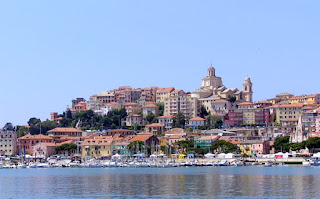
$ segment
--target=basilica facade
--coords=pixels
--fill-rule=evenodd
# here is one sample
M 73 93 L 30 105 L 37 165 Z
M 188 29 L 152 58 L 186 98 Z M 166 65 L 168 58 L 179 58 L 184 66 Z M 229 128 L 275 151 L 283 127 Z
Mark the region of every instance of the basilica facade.
M 211 110 L 211 104 L 217 100 L 224 99 L 229 101 L 241 103 L 242 102 L 252 102 L 252 97 L 253 93 L 252 89 L 253 85 L 249 77 L 246 77 L 243 83 L 243 88 L 244 89 L 240 90 L 236 88 L 228 88 L 223 85 L 222 78 L 217 76 L 216 77 L 216 72 L 212 65 L 208 68 L 208 72 L 206 77 L 202 78 L 202 86 L 198 89 L 191 93 L 191 96 L 197 98 L 200 102 L 201 104 L 205 106 L 207 110 Z

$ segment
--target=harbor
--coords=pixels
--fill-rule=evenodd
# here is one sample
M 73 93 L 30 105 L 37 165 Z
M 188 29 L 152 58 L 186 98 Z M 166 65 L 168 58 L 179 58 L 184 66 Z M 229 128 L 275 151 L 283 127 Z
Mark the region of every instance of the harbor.
M 260 158 L 254 157 L 242 158 L 244 157 L 237 158 L 231 154 L 225 158 L 214 157 L 210 158 L 183 158 L 185 156 L 180 156 L 181 158 L 169 158 L 164 155 L 152 155 L 146 159 L 142 153 L 134 157 L 126 157 L 122 155 L 116 154 L 111 157 L 111 158 L 103 160 L 104 159 L 96 159 L 82 160 L 76 157 L 57 156 L 53 156 L 46 159 L 42 158 L 35 158 L 28 156 L 28 158 L 23 161 L 19 158 L 1 158 L 0 169 L 14 169 L 37 168 L 57 168 L 61 167 L 66 168 L 97 168 L 101 167 L 105 168 L 110 167 L 117 167 L 121 168 L 125 167 L 136 168 L 144 168 L 148 167 L 157 168 L 180 167 L 197 167 L 220 166 L 255 166 L 292 165 L 315 166 L 319 166 L 318 154 L 314 155 L 314 157 L 305 158 L 301 157 L 281 158 Z

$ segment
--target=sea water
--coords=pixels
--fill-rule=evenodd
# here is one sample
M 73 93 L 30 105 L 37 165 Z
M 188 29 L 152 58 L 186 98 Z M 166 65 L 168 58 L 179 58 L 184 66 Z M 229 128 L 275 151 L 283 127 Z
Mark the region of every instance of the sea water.
M 75 168 L 19 169 L 0 169 L 0 198 L 109 198 L 315 198 L 320 197 L 320 167 L 284 166 L 262 167 L 264 166 L 249 166 L 245 167 L 196 167 L 164 168 Z

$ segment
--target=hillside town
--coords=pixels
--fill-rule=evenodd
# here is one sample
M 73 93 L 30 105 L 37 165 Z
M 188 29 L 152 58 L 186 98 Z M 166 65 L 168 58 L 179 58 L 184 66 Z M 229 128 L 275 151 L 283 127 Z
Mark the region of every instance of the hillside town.
M 320 137 L 320 94 L 312 94 L 295 96 L 289 93 L 280 93 L 273 98 L 262 101 L 253 102 L 253 83 L 249 77 L 244 78 L 242 89 L 234 88 L 227 88 L 223 83 L 221 77 L 216 76 L 216 70 L 211 65 L 207 71 L 207 75 L 202 80 L 200 88 L 192 92 L 186 91 L 172 87 L 164 88 L 153 87 L 143 88 L 132 88 L 128 86 L 122 86 L 115 89 L 94 94 L 87 100 L 81 96 L 71 101 L 71 106 L 62 113 L 54 112 L 50 113 L 50 121 L 41 121 L 36 118 L 30 118 L 28 125 L 16 127 L 7 125 L 0 131 L 0 155 L 8 157 L 18 155 L 46 158 L 56 154 L 77 155 L 83 160 L 107 158 L 117 154 L 130 157 L 141 154 L 147 156 L 163 154 L 170 157 L 192 154 L 202 156 L 208 153 L 232 152 L 244 156 L 261 156 L 265 154 L 274 154 L 278 152 L 288 152 L 292 155 L 306 155 L 317 152 L 317 146 L 311 148 L 306 141 L 310 139 Z M 222 144 L 229 143 L 236 146 L 235 150 L 224 150 Z M 286 140 L 282 143 L 277 143 L 277 139 Z M 213 147 L 214 143 L 222 143 L 217 147 Z

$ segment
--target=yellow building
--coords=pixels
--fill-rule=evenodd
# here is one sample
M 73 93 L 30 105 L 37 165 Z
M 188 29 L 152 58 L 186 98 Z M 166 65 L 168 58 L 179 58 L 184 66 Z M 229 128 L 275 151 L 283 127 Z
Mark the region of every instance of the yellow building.
M 168 141 L 164 138 L 158 138 L 160 142 L 160 146 L 166 146 L 167 142 Z
M 85 139 L 83 142 L 81 147 L 82 151 L 82 158 L 86 159 L 87 158 L 98 158 L 112 155 L 112 141 L 113 141 L 112 137 L 102 136 L 98 137 L 93 138 L 95 139 Z
M 312 94 L 310 95 L 305 95 L 295 96 L 289 99 L 290 104 L 301 103 L 316 104 L 320 104 L 320 94 Z
M 252 154 L 252 144 L 248 143 L 240 143 L 238 146 L 241 152 L 241 154 L 246 154 L 248 155 Z
M 303 112 L 303 108 L 304 104 L 300 103 L 296 103 L 294 104 L 290 104 L 274 105 L 270 107 L 270 114 L 275 116 L 276 121 L 274 122 L 281 123 L 285 120 L 290 119 L 294 119 L 294 118 L 298 119 L 301 114 L 302 116 Z

